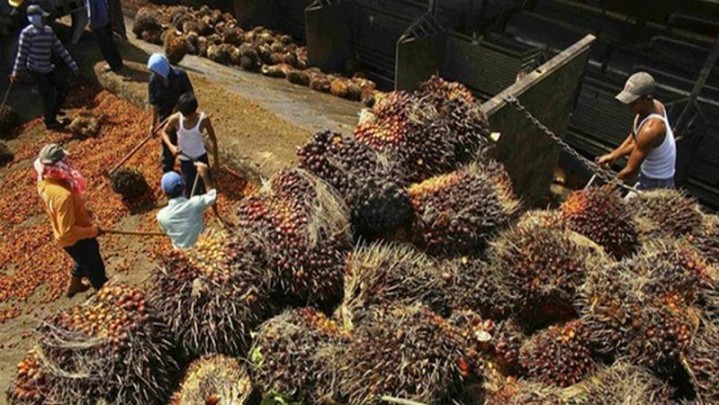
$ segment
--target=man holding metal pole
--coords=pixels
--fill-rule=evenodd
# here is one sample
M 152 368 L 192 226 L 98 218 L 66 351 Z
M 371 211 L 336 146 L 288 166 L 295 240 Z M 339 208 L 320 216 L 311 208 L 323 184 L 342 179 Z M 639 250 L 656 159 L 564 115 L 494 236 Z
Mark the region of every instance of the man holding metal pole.
M 86 188 L 86 181 L 77 171 L 72 168 L 66 158 L 68 154 L 63 148 L 56 144 L 48 144 L 43 147 L 34 163 L 34 168 L 37 174 L 37 185 L 39 193 L 51 222 L 55 240 L 72 258 L 74 262 L 71 279 L 66 295 L 70 299 L 76 294 L 87 290 L 90 287 L 82 283 L 82 277 L 88 278 L 94 289 L 100 289 L 107 280 L 104 263 L 100 253 L 97 238 L 105 232 L 92 223 L 91 217 L 82 198 Z
M 158 222 L 163 230 L 170 238 L 174 247 L 178 249 L 189 249 L 197 242 L 199 236 L 205 229 L 204 217 L 206 209 L 211 206 L 216 206 L 217 192 L 214 188 L 201 195 L 191 195 L 188 199 L 185 195 L 187 186 L 182 176 L 172 170 L 164 174 L 161 181 L 161 187 L 169 199 L 167 206 L 158 212 L 157 217 Z M 197 176 L 203 178 L 206 184 L 210 184 L 208 166 L 200 161 L 193 163 L 197 169 Z M 190 187 L 196 189 L 196 180 Z
M 597 163 L 604 166 L 609 166 L 617 159 L 629 155 L 628 164 L 616 175 L 619 180 L 625 181 L 639 171 L 638 181 L 636 186 L 637 190 L 647 190 L 659 188 L 675 188 L 674 180 L 676 157 L 676 147 L 673 132 L 668 120 L 668 114 L 663 104 L 654 98 L 656 84 L 653 77 L 645 72 L 639 72 L 629 77 L 623 90 L 615 98 L 627 106 L 630 110 L 636 114 L 632 130 L 623 143 L 610 153 L 597 158 Z
M 102 54 L 107 63 L 104 68 L 105 71 L 111 71 L 118 73 L 123 69 L 124 65 L 122 58 L 113 39 L 113 29 L 111 23 L 111 17 L 110 6 L 107 0 L 85 0 L 91 28 L 97 39 Z

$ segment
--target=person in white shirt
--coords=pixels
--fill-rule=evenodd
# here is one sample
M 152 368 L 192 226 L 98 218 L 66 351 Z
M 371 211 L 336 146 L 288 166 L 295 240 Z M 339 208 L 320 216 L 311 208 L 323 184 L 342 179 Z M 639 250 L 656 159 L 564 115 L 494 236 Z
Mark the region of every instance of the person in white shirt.
M 209 165 L 207 150 L 205 146 L 202 134 L 206 132 L 212 144 L 215 172 L 219 170 L 220 161 L 216 136 L 210 118 L 203 113 L 197 111 L 198 103 L 193 93 L 185 93 L 180 96 L 177 105 L 179 112 L 170 116 L 163 132 L 162 139 L 174 156 L 180 156 L 181 171 L 186 184 L 191 186 L 184 191 L 188 197 L 197 174 L 194 163 L 199 161 Z M 202 178 L 197 187 L 197 194 L 204 194 L 206 183 Z M 174 130 L 177 134 L 177 146 L 170 141 L 170 135 Z M 209 179 L 213 175 L 209 173 Z
M 215 205 L 217 198 L 217 191 L 213 188 L 204 194 L 190 197 L 185 197 L 186 182 L 178 173 L 171 171 L 164 174 L 161 181 L 162 190 L 169 198 L 168 205 L 158 212 L 157 219 L 161 228 L 170 238 L 174 247 L 178 249 L 189 249 L 197 242 L 199 235 L 205 230 L 205 212 L 208 207 Z M 200 176 L 205 180 L 206 184 L 210 184 L 207 165 L 201 162 L 195 162 L 195 166 Z

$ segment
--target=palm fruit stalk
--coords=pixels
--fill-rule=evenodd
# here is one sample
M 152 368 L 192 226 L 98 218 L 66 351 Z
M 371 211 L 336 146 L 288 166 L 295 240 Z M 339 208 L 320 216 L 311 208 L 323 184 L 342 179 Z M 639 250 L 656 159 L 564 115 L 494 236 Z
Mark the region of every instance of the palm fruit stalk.
M 269 283 L 275 292 L 284 295 L 287 299 L 301 303 L 315 303 L 319 305 L 334 305 L 341 299 L 343 282 L 344 256 L 351 247 L 349 219 L 347 208 L 331 187 L 316 177 L 299 168 L 280 172 L 257 194 L 244 199 L 239 205 L 237 212 L 239 228 L 246 229 L 261 238 L 262 256 Z
M 477 368 L 466 353 L 467 343 L 455 329 L 441 317 L 425 307 L 417 306 L 409 307 L 395 306 L 377 309 L 373 315 L 373 321 L 364 323 L 354 331 L 352 342 L 341 354 L 341 359 L 336 363 L 340 368 L 339 383 L 344 402 L 351 405 L 360 404 L 380 404 L 384 395 L 424 403 L 450 403 L 452 397 L 460 393 L 463 376 Z
M 483 165 L 471 164 L 457 171 L 429 179 L 421 183 L 413 185 L 408 189 L 415 212 L 414 242 L 431 255 L 452 256 L 483 252 L 488 239 L 501 229 L 508 225 L 518 211 L 519 203 L 515 200 L 506 201 L 501 188 L 483 173 Z
M 269 300 L 269 287 L 263 283 L 264 277 L 262 265 L 257 256 L 256 248 L 250 236 L 237 233 L 230 235 L 217 232 L 204 234 L 194 247 L 186 251 L 174 250 L 163 256 L 162 266 L 153 273 L 153 288 L 151 294 L 151 302 L 167 322 L 175 338 L 186 352 L 194 356 L 215 353 L 230 355 L 245 354 L 251 342 L 249 332 L 274 312 Z
M 179 370 L 175 359 L 176 351 L 169 328 L 160 318 L 158 312 L 146 302 L 144 294 L 139 290 L 121 284 L 105 286 L 85 304 L 76 306 L 51 317 L 40 326 L 41 337 L 38 348 L 41 369 L 46 375 L 51 387 L 48 397 L 61 403 L 94 404 L 99 400 L 123 403 L 161 404 L 166 402 Z
M 339 310 L 345 329 L 352 330 L 355 325 L 363 322 L 363 313 L 375 306 L 395 303 L 407 305 L 423 303 L 436 312 L 446 315 L 450 312 L 447 301 L 448 297 L 445 292 L 445 285 L 452 275 L 443 272 L 441 268 L 423 253 L 408 245 L 374 243 L 370 245 L 355 248 L 348 257 L 345 275 L 344 300 Z
M 569 320 L 577 317 L 574 305 L 578 288 L 583 284 L 589 263 L 603 260 L 599 255 L 595 256 L 590 248 L 580 245 L 573 240 L 571 232 L 540 227 L 515 227 L 502 232 L 498 237 L 491 241 L 487 252 L 492 268 L 499 272 L 496 278 L 502 285 L 504 290 L 513 292 L 512 311 L 521 321 L 531 329 Z
M 286 401 L 294 401 L 311 404 L 319 403 L 337 395 L 336 380 L 332 366 L 335 362 L 334 357 L 337 350 L 347 344 L 349 337 L 336 323 L 321 313 L 311 308 L 300 308 L 286 311 L 264 323 L 260 326 L 248 356 L 251 363 L 250 370 L 253 383 L 264 398 L 279 397 Z
M 549 385 L 553 385 L 561 387 L 567 387 L 580 381 L 595 371 L 597 366 L 591 352 L 586 344 L 585 327 L 581 320 L 577 321 L 572 321 L 560 326 L 553 326 L 531 337 L 523 346 L 520 351 L 520 357 L 521 373 L 528 378 Z
M 688 372 L 696 397 L 697 403 L 715 403 L 719 402 L 719 370 L 719 329 L 714 322 L 704 320 L 700 329 L 683 359 L 682 364 Z
M 604 248 L 607 253 L 618 259 L 631 255 L 637 247 L 637 228 L 626 203 L 617 192 L 607 187 L 593 188 L 573 192 L 565 201 L 560 208 L 563 218 L 567 223 L 570 229 L 589 238 Z
M 246 369 L 241 365 L 237 359 L 220 355 L 215 355 L 201 358 L 192 362 L 186 372 L 178 391 L 171 398 L 170 405 L 206 404 L 211 405 L 238 405 L 247 404 L 252 394 L 252 387 L 250 377 Z
M 644 192 L 628 201 L 628 206 L 634 217 L 641 238 L 645 243 L 658 238 L 677 238 L 698 231 L 702 223 L 703 215 L 697 202 L 680 191 L 671 189 L 658 189 Z

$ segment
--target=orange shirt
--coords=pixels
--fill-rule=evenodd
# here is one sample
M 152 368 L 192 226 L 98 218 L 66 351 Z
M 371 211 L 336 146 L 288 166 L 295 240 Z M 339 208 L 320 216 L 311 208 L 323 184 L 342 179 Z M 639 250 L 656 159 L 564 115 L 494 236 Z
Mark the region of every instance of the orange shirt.
M 44 179 L 38 183 L 38 191 L 44 203 L 46 211 L 51 221 L 56 242 L 62 247 L 68 247 L 73 245 L 80 240 L 96 237 L 98 233 L 98 228 L 92 225 L 91 219 L 82 199 L 79 195 L 75 193 L 63 182 L 50 179 Z

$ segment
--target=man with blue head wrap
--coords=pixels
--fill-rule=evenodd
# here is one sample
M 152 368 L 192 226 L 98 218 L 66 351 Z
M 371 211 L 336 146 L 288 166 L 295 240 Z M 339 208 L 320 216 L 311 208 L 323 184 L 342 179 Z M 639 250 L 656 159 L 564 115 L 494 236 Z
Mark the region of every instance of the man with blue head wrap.
M 160 53 L 155 53 L 150 56 L 147 67 L 151 74 L 148 85 L 149 99 L 149 103 L 152 107 L 152 120 L 150 131 L 154 129 L 157 124 L 172 115 L 182 94 L 194 92 L 192 85 L 186 72 L 178 68 L 171 66 L 169 61 L 165 55 Z M 164 142 L 162 142 L 162 163 L 163 173 L 166 173 L 174 169 L 175 161 L 175 157 Z M 170 140 L 173 144 L 177 144 L 177 133 L 173 131 L 169 134 Z
M 53 63 L 53 56 L 61 58 L 72 70 L 76 76 L 78 72 L 78 66 L 57 37 L 51 27 L 45 24 L 45 19 L 50 15 L 38 5 L 30 5 L 25 12 L 30 23 L 20 34 L 18 52 L 10 79 L 14 83 L 19 82 L 21 72 L 27 72 L 34 80 L 43 99 L 44 115 L 44 123 L 48 129 L 59 129 L 64 125 L 57 120 L 57 116 L 62 114 L 60 109 L 69 91 L 69 86 L 62 73 L 61 74 Z

